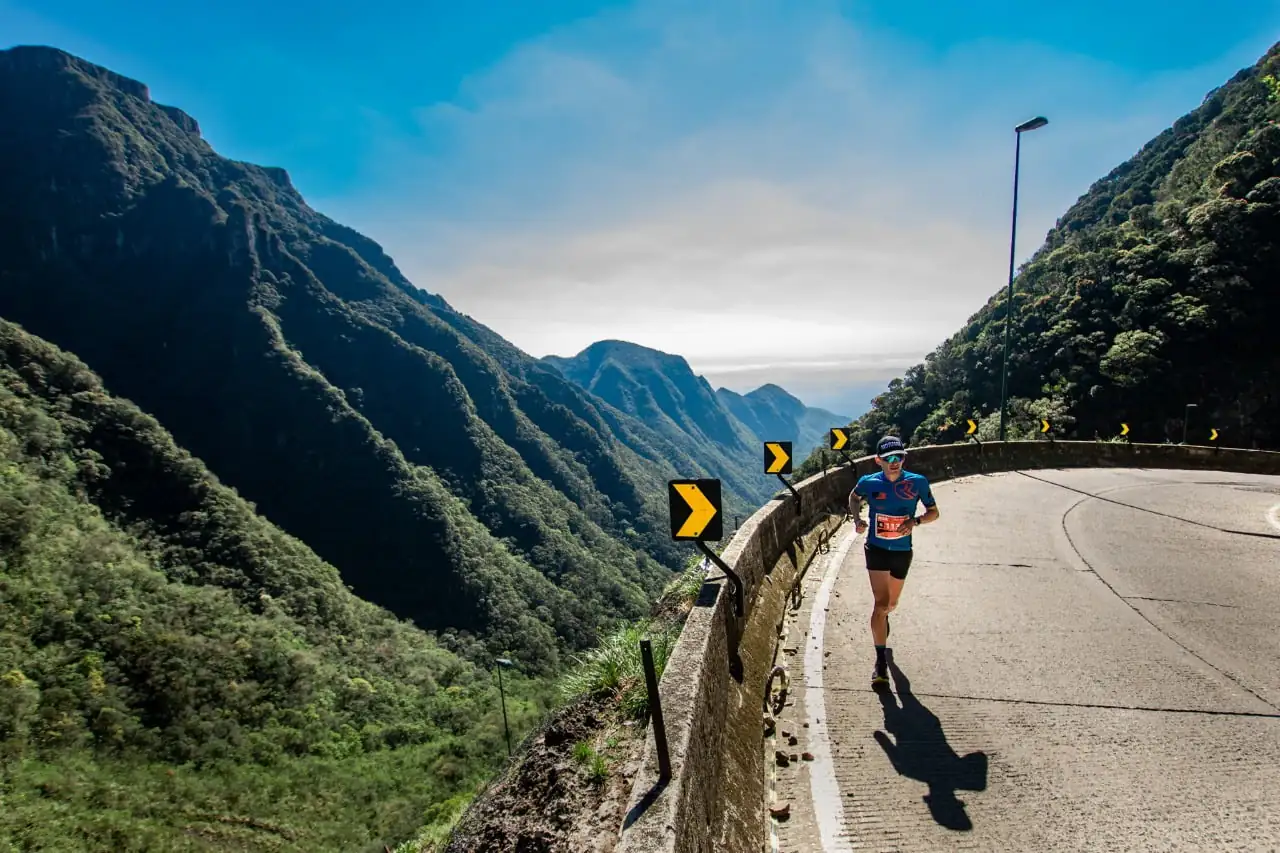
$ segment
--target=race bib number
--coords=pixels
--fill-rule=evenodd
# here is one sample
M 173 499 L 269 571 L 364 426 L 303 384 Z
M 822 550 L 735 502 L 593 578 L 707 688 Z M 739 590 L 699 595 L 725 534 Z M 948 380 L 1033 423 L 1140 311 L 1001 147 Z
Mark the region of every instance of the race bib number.
M 877 514 L 876 519 L 876 537 L 885 540 L 901 538 L 907 535 L 906 531 L 901 529 L 909 517 L 905 515 L 899 516 Z

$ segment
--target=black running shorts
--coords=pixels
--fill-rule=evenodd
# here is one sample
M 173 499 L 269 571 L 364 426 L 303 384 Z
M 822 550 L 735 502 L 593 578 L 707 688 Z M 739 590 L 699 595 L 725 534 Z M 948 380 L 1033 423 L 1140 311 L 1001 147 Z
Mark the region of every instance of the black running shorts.
M 913 557 L 913 550 L 890 550 L 864 543 L 867 571 L 889 571 L 893 578 L 901 580 L 906 579 Z

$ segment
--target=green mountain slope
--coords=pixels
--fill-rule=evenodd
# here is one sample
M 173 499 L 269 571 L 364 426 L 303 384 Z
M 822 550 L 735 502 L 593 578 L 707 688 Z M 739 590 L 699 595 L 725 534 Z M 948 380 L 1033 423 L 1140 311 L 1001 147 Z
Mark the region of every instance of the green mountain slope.
M 707 467 L 712 476 L 722 479 L 725 488 L 753 509 L 774 491 L 761 472 L 762 449 L 756 436 L 723 407 L 707 381 L 694 373 L 683 357 L 620 341 L 600 341 L 571 358 L 548 356 L 542 360 L 566 377 L 619 410 L 639 420 Z
M 445 819 L 504 756 L 498 691 L 488 675 L 444 650 L 423 632 L 349 593 L 335 568 L 258 515 L 134 405 L 111 395 L 83 363 L 0 319 L 0 637 L 0 836 L 22 851 L 377 850 L 414 835 L 422 824 Z M 509 711 L 523 730 L 534 712 L 525 682 L 507 683 Z
M 810 407 L 777 385 L 767 384 L 744 395 L 723 388 L 716 390 L 717 397 L 728 410 L 762 440 L 792 441 L 795 458 L 803 459 L 817 447 L 828 447 L 828 433 L 831 428 L 847 423 L 849 418 L 818 408 Z
M 707 467 L 750 512 L 776 492 L 776 480 L 762 475 L 763 441 L 792 441 L 797 458 L 803 459 L 817 445 L 825 446 L 829 428 L 848 422 L 848 418 L 806 405 L 777 385 L 766 385 L 745 395 L 722 388 L 714 390 L 704 378 L 695 374 L 684 358 L 631 343 L 611 340 L 597 342 L 573 357 L 548 356 L 541 360 L 586 390 L 646 424 Z
M 151 103 L 145 86 L 52 48 L 16 48 L 0 53 L 0 315 L 82 358 L 114 390 L 159 419 L 178 441 L 270 519 L 335 566 L 357 594 L 433 630 L 452 648 L 479 659 L 509 648 L 531 671 L 554 671 L 564 651 L 589 646 L 611 621 L 640 617 L 683 558 L 667 533 L 664 478 L 704 474 L 708 462 L 690 458 L 661 434 L 587 393 L 434 296 L 413 287 L 374 242 L 310 209 L 282 170 L 224 160 L 200 138 L 198 124 L 179 110 Z
M 1185 404 L 1196 403 L 1187 440 L 1205 445 L 1216 427 L 1221 445 L 1274 448 L 1280 444 L 1280 343 L 1273 327 L 1280 312 L 1280 85 L 1280 44 L 1242 71 L 1090 189 L 1062 218 L 1016 279 L 1009 378 L 1014 437 L 1028 436 L 1040 416 L 1049 418 L 1059 436 L 1089 439 L 1115 437 L 1124 421 L 1137 441 L 1181 441 Z M 855 437 L 868 451 L 885 431 L 901 432 L 917 444 L 958 439 L 966 417 L 981 419 L 980 438 L 997 437 L 1006 298 L 1000 292 L 961 329 L 890 387 L 855 425 Z M 816 456 L 809 458 L 806 470 L 817 470 Z

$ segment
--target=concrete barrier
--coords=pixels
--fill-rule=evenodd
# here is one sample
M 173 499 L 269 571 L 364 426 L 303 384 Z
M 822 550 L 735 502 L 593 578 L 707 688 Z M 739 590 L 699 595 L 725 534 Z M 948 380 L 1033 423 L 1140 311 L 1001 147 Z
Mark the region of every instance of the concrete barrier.
M 720 556 L 745 583 L 745 615 L 735 616 L 730 582 L 717 571 L 705 582 L 664 671 L 660 688 L 673 776 L 665 785 L 659 782 L 654 735 L 650 728 L 616 849 L 621 853 L 750 853 L 764 849 L 767 825 L 763 736 L 764 691 L 788 595 L 809 562 L 842 521 L 846 497 L 859 476 L 879 470 L 870 456 L 795 483 L 800 502 L 786 492 L 757 511 L 741 527 Z M 1040 440 L 922 447 L 909 452 L 908 468 L 936 482 L 962 476 L 1010 470 L 1097 467 L 1198 469 L 1280 475 L 1280 453 L 1215 447 Z

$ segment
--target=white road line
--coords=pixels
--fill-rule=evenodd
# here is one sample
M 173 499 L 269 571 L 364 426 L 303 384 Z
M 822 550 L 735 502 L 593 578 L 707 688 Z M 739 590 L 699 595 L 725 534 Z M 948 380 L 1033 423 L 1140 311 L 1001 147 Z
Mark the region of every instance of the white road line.
M 1267 515 L 1267 520 L 1275 529 L 1280 530 L 1280 504 L 1277 504 L 1270 509 Z
M 855 528 L 851 524 L 837 548 L 832 548 L 825 575 L 813 603 L 804 661 L 805 703 L 809 720 L 809 750 L 815 759 L 810 764 L 810 787 L 823 850 L 827 853 L 852 853 L 847 838 L 842 835 L 844 824 L 843 808 L 831 750 L 823 690 L 824 634 L 826 614 L 832 591 L 844 560 L 856 538 Z

